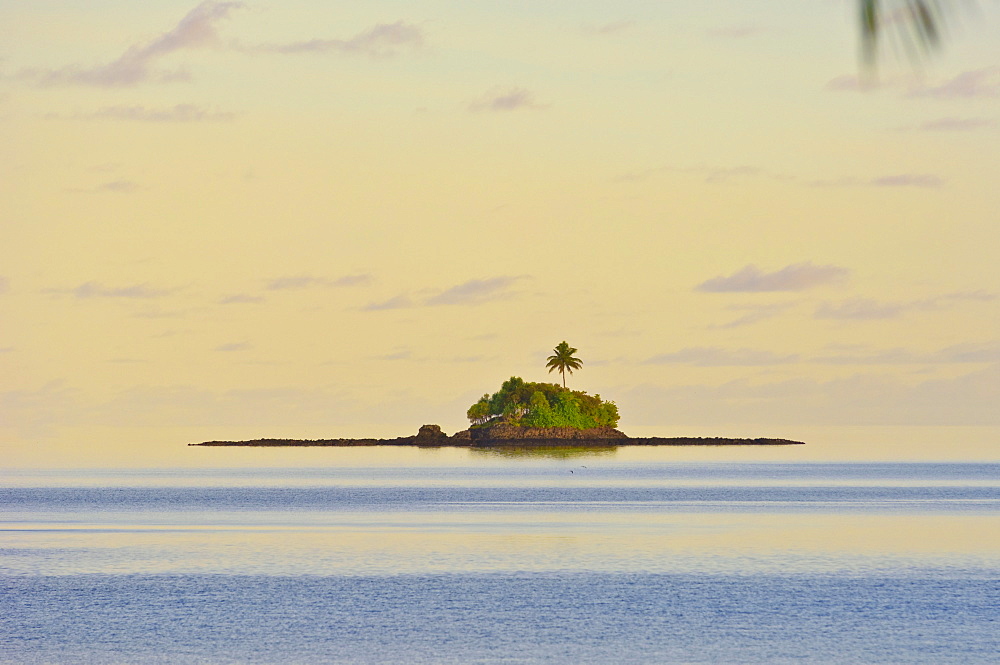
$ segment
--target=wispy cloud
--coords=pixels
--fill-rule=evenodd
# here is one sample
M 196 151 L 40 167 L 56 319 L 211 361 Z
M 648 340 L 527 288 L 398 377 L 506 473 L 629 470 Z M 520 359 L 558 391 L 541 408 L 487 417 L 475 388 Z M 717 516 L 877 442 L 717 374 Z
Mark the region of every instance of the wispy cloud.
M 957 292 L 923 299 L 908 301 L 880 301 L 868 298 L 854 298 L 836 303 L 824 302 L 815 310 L 814 317 L 818 319 L 832 319 L 865 321 L 897 318 L 910 311 L 935 311 L 948 309 L 965 302 L 990 302 L 998 299 L 995 294 L 979 291 L 974 292 Z
M 838 303 L 824 303 L 819 306 L 814 314 L 815 318 L 826 319 L 838 319 L 869 320 L 886 319 L 898 317 L 906 308 L 906 304 L 897 302 L 882 302 L 867 298 L 854 298 Z
M 739 312 L 741 311 L 746 313 L 726 323 L 709 326 L 712 329 L 730 329 L 752 324 L 779 316 L 780 314 L 794 306 L 797 303 L 771 303 L 773 304 L 751 305 L 729 305 L 726 309 Z
M 517 87 L 503 90 L 493 90 L 469 106 L 469 110 L 473 112 L 504 112 L 522 109 L 539 109 L 544 107 L 535 102 L 534 93 L 523 88 Z
M 182 70 L 160 70 L 155 67 L 161 59 L 177 51 L 212 46 L 220 43 L 215 24 L 227 17 L 232 11 L 245 5 L 241 2 L 217 2 L 209 0 L 200 4 L 192 10 L 172 29 L 149 41 L 131 46 L 120 56 L 112 62 L 94 67 L 71 66 L 50 70 L 26 70 L 21 73 L 22 77 L 44 85 L 86 85 L 104 87 L 127 87 L 149 82 L 164 82 L 190 79 L 189 74 Z
M 242 293 L 240 294 L 235 294 L 224 297 L 219 300 L 219 304 L 252 304 L 264 302 L 264 297 Z
M 370 303 L 360 309 L 364 311 L 377 311 L 421 307 L 457 305 L 471 306 L 514 297 L 518 294 L 511 289 L 519 280 L 530 279 L 526 274 L 518 276 L 502 276 L 484 279 L 474 279 L 449 288 L 435 295 L 416 301 L 406 294 L 401 294 L 384 301 Z
M 75 65 L 52 69 L 25 69 L 18 73 L 19 78 L 44 86 L 81 85 L 104 87 L 131 87 L 146 83 L 163 83 L 191 80 L 191 74 L 185 69 L 164 69 L 159 67 L 160 61 L 178 51 L 210 47 L 223 48 L 254 54 L 334 53 L 375 57 L 391 57 L 405 50 L 418 50 L 424 43 L 423 31 L 417 26 L 403 21 L 377 24 L 365 31 L 346 39 L 314 39 L 289 43 L 245 45 L 233 40 L 224 44 L 217 31 L 217 25 L 234 11 L 246 6 L 245 2 L 206 0 L 190 11 L 174 28 L 148 41 L 134 44 L 114 60 L 105 64 L 90 67 Z M 194 107 L 182 107 L 166 113 L 131 113 L 140 117 L 122 118 L 154 121 L 182 121 L 231 120 L 230 114 L 212 114 Z
M 347 39 L 317 39 L 281 44 L 265 44 L 241 47 L 244 51 L 260 53 L 294 54 L 307 53 L 338 53 L 350 55 L 365 55 L 373 57 L 388 57 L 397 55 L 404 50 L 416 50 L 424 45 L 424 34 L 418 26 L 401 21 L 392 23 L 378 24 L 365 31 Z
M 474 279 L 452 287 L 426 300 L 425 305 L 431 306 L 440 305 L 474 305 L 496 300 L 509 298 L 514 294 L 509 290 L 518 280 L 525 279 L 525 276 L 501 276 L 482 280 Z
M 0 276 L 0 294 L 6 293 L 9 289 L 9 281 L 6 277 Z
M 211 122 L 232 122 L 236 117 L 236 113 L 211 111 L 203 107 L 190 104 L 179 104 L 172 107 L 156 109 L 138 105 L 128 106 L 122 105 L 105 107 L 93 113 L 75 116 L 80 119 L 149 122 L 176 123 Z
M 939 176 L 932 174 L 916 174 L 909 173 L 905 174 L 900 174 L 883 176 L 871 179 L 868 184 L 878 187 L 904 187 L 935 188 L 943 186 L 945 183 L 944 179 Z
M 940 176 L 933 174 L 921 174 L 906 173 L 880 176 L 866 179 L 854 177 L 847 177 L 834 180 L 814 180 L 806 182 L 806 186 L 815 187 L 900 187 L 939 188 L 945 184 L 946 180 Z
M 171 291 L 151 288 L 145 283 L 122 287 L 107 287 L 98 282 L 90 281 L 72 289 L 45 289 L 45 293 L 70 295 L 79 299 L 115 298 L 130 299 L 150 299 L 168 296 Z
M 362 286 L 372 283 L 373 277 L 369 274 L 353 274 L 334 279 L 306 275 L 281 277 L 273 279 L 266 285 L 266 290 L 294 290 L 318 287 L 328 287 L 332 288 Z
M 973 131 L 995 126 L 996 120 L 985 118 L 963 118 L 945 117 L 924 123 L 917 128 L 921 131 L 938 132 L 949 132 L 953 131 L 964 132 Z
M 585 28 L 586 31 L 596 35 L 611 35 L 623 32 L 635 26 L 635 21 L 615 21 L 593 26 L 589 26 Z
M 119 179 L 120 180 L 110 181 L 99 185 L 91 191 L 98 192 L 102 192 L 117 193 L 121 194 L 134 192 L 140 189 L 139 184 L 131 180 Z
M 834 179 L 808 179 L 790 174 L 770 171 L 756 166 L 744 165 L 729 167 L 701 165 L 688 167 L 662 166 L 624 173 L 612 178 L 612 182 L 621 183 L 636 183 L 645 181 L 654 176 L 670 173 L 701 175 L 705 183 L 716 185 L 728 185 L 741 184 L 751 180 L 763 179 L 793 185 L 813 187 L 910 187 L 935 188 L 943 186 L 946 182 L 944 178 L 936 174 L 914 173 L 889 174 L 866 178 L 853 176 Z
M 371 303 L 361 308 L 364 311 L 379 311 L 386 310 L 410 308 L 416 306 L 409 296 L 403 295 L 399 295 L 384 301 Z
M 849 273 L 848 269 L 832 265 L 813 265 L 810 261 L 787 266 L 779 270 L 768 273 L 751 264 L 728 276 L 714 277 L 696 286 L 695 290 L 705 292 L 757 292 L 780 291 L 799 291 L 819 286 L 843 281 Z
M 959 364 L 1000 362 L 1000 342 L 978 343 L 969 343 L 954 345 L 933 352 L 916 352 L 901 348 L 874 350 L 862 347 L 841 349 L 831 349 L 832 352 L 811 358 L 810 362 L 839 365 L 918 364 Z
M 910 79 L 899 77 L 892 77 L 879 80 L 851 74 L 836 77 L 825 84 L 827 90 L 841 92 L 865 92 L 879 90 L 891 90 L 901 93 L 905 98 L 914 99 L 926 98 L 944 100 L 988 99 L 1000 97 L 1000 67 L 989 67 L 980 69 L 964 71 L 939 83 L 915 83 Z
M 921 85 L 908 90 L 907 97 L 921 97 L 948 100 L 953 99 L 995 98 L 1000 96 L 1000 67 L 990 67 L 981 69 L 965 71 L 937 85 Z
M 688 347 L 676 352 L 657 355 L 646 359 L 642 364 L 652 365 L 665 364 L 685 364 L 701 366 L 760 366 L 793 363 L 799 361 L 799 356 L 795 354 L 781 355 L 769 351 L 744 348 L 733 350 L 728 350 L 718 347 Z

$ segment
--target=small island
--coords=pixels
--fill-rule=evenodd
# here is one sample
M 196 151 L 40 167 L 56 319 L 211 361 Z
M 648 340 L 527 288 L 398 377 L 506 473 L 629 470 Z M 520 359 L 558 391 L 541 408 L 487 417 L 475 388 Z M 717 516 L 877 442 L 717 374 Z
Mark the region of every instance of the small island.
M 550 372 L 558 370 L 562 376 L 562 384 L 527 382 L 519 377 L 512 377 L 503 383 L 496 393 L 484 395 L 466 411 L 471 427 L 449 436 L 437 425 L 423 425 L 415 435 L 388 439 L 329 439 L 307 440 L 285 439 L 260 439 L 244 441 L 211 441 L 188 445 L 195 446 L 401 446 L 495 448 L 614 447 L 621 445 L 638 446 L 803 445 L 798 441 L 769 438 L 675 437 L 653 437 L 633 438 L 618 430 L 619 413 L 616 403 L 583 392 L 566 388 L 565 375 L 582 366 L 582 361 L 573 355 L 578 351 L 564 341 L 555 347 L 546 364 Z

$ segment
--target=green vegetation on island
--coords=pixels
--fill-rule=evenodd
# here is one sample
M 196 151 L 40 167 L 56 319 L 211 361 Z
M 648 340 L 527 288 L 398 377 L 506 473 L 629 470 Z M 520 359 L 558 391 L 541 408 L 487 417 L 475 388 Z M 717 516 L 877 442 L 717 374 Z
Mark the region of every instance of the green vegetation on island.
M 484 427 L 500 423 L 526 427 L 570 427 L 580 429 L 617 426 L 619 418 L 617 406 L 611 401 L 603 401 L 599 395 L 589 395 L 582 391 L 569 390 L 557 384 L 528 382 L 518 377 L 512 377 L 503 383 L 499 391 L 491 395 L 485 395 L 468 409 L 467 414 L 473 428 Z
M 473 428 L 487 427 L 497 424 L 541 428 L 569 427 L 579 429 L 616 428 L 619 418 L 618 409 L 614 402 L 602 400 L 599 395 L 589 395 L 583 391 L 571 390 L 565 387 L 565 374 L 581 367 L 583 362 L 574 356 L 577 350 L 564 341 L 555 347 L 546 364 L 550 372 L 557 370 L 562 374 L 563 384 L 527 382 L 519 377 L 512 377 L 503 383 L 499 391 L 491 395 L 487 394 L 469 408 L 467 414 Z

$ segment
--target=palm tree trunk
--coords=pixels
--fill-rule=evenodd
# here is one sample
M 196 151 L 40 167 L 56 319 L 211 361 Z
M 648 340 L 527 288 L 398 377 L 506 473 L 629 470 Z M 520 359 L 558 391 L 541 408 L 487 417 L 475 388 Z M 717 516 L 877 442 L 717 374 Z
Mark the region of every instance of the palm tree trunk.
M 563 382 L 564 389 L 566 389 L 565 373 L 565 369 L 563 368 L 559 371 L 561 371 Z

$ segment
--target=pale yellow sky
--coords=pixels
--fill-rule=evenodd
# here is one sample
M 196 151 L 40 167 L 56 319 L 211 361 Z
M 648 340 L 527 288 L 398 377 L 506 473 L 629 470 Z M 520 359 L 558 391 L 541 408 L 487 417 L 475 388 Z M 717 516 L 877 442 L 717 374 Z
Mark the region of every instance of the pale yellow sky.
M 0 56 L 0 446 L 123 444 L 144 436 L 160 442 L 167 427 L 195 437 L 404 435 L 426 421 L 460 429 L 468 404 L 512 375 L 545 381 L 544 356 L 565 338 L 586 363 L 571 385 L 617 401 L 625 430 L 710 435 L 744 426 L 774 437 L 803 426 L 1000 426 L 1000 276 L 996 256 L 1000 241 L 1000 48 L 995 38 L 1000 11 L 994 2 L 956 18 L 944 50 L 923 64 L 884 57 L 877 87 L 859 90 L 852 2 L 507 3 L 486 8 L 442 1 L 372 2 L 347 8 L 309 0 L 279 2 L 0 2 L 0 22 L 15 27 Z

